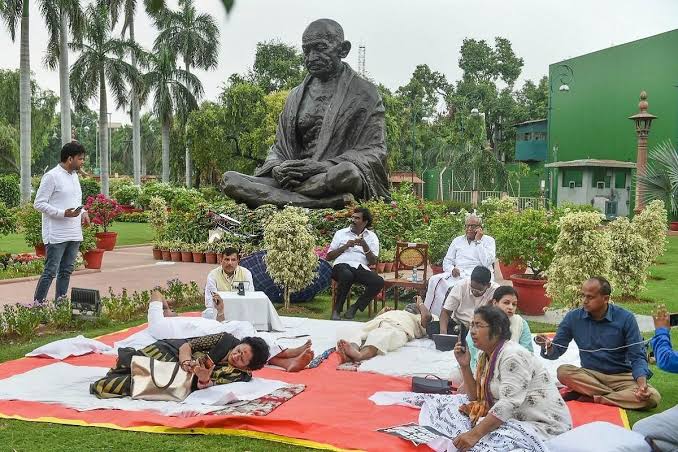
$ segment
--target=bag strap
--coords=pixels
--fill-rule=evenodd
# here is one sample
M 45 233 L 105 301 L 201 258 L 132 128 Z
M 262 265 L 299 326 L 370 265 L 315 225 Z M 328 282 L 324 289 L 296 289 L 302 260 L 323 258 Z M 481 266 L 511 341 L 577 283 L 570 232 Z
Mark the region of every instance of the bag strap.
M 169 381 L 166 385 L 160 386 L 156 381 L 154 371 L 154 365 L 155 359 L 150 357 L 150 372 L 152 381 L 155 386 L 159 389 L 166 389 L 173 383 L 178 372 L 180 365 L 177 361 L 174 367 L 173 372 Z

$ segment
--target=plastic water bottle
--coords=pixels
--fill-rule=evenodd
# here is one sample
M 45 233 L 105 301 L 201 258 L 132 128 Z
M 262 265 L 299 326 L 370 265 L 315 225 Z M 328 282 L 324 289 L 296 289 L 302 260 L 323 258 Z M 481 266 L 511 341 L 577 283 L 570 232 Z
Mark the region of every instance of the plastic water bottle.
M 416 267 L 413 267 L 412 269 L 412 273 L 411 280 L 412 282 L 416 282 L 417 280 L 417 271 Z

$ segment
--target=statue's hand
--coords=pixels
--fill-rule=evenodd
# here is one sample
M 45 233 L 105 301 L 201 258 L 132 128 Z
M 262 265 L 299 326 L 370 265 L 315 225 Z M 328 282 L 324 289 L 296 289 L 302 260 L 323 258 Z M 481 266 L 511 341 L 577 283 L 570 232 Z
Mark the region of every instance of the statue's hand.
M 326 172 L 333 164 L 329 162 L 323 162 L 310 159 L 305 159 L 301 160 L 289 160 L 281 165 L 289 171 L 290 175 L 299 176 L 294 178 L 304 180 L 314 175 Z

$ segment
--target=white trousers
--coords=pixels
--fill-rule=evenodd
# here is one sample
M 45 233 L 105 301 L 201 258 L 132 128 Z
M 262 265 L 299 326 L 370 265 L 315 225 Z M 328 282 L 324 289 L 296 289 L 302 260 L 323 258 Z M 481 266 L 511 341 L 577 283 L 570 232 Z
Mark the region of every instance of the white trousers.
M 449 272 L 444 272 L 439 274 L 434 275 L 429 278 L 425 301 L 424 303 L 433 315 L 440 316 L 447 293 L 455 285 L 460 281 L 463 280 L 463 276 L 455 277 L 451 276 Z

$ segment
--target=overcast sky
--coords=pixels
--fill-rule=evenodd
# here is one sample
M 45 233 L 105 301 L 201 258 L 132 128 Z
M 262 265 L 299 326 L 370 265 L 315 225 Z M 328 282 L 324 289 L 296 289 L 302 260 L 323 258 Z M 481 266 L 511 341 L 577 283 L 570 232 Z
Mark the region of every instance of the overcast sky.
M 526 79 L 537 79 L 546 74 L 550 63 L 678 28 L 678 1 L 672 0 L 239 0 L 227 18 L 219 0 L 195 0 L 198 9 L 213 15 L 221 28 L 219 66 L 209 73 L 197 72 L 205 86 L 205 99 L 214 99 L 220 92 L 225 79 L 234 72 L 242 73 L 252 66 L 257 42 L 274 39 L 300 46 L 301 34 L 309 21 L 324 17 L 335 19 L 344 27 L 346 38 L 353 43 L 353 48 L 346 61 L 356 69 L 359 43 L 366 45 L 366 68 L 371 77 L 392 89 L 406 83 L 416 66 L 423 63 L 446 75 L 449 81 L 456 81 L 460 76 L 458 65 L 459 49 L 464 37 L 484 39 L 492 44 L 495 36 L 507 37 L 512 43 L 514 50 L 525 62 L 519 83 Z M 47 38 L 41 16 L 31 1 L 31 67 L 40 85 L 59 93 L 58 72 L 47 70 L 42 64 Z M 19 42 L 12 43 L 4 26 L 0 24 L 0 47 L 3 51 L 0 68 L 17 68 L 19 64 Z M 156 33 L 150 19 L 138 12 L 136 29 L 139 42 L 147 48 L 151 46 Z M 120 110 L 113 115 L 113 121 L 130 122 L 125 114 Z M 97 111 L 97 101 L 92 101 L 91 107 Z

